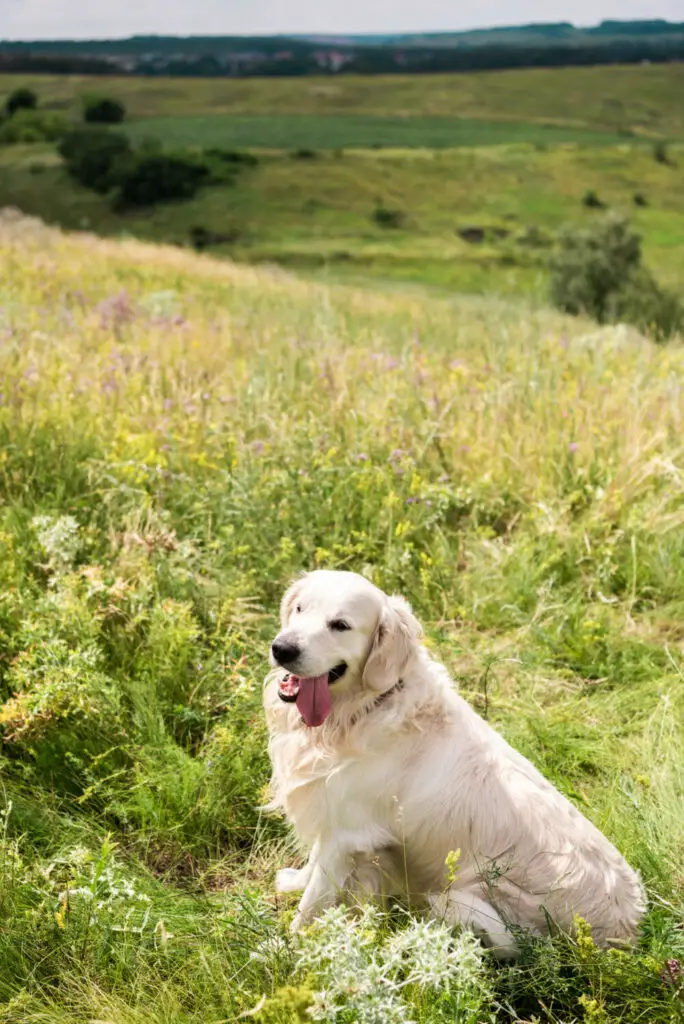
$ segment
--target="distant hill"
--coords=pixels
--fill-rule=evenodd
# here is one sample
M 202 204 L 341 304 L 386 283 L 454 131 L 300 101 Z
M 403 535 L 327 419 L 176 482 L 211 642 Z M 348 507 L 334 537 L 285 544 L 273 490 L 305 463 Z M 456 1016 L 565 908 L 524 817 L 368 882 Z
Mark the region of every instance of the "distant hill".
M 670 38 L 684 35 L 684 22 L 674 23 L 660 19 L 633 21 L 603 21 L 600 25 L 589 28 L 577 28 L 569 22 L 547 23 L 538 23 L 454 32 L 336 36 L 316 35 L 305 35 L 292 37 L 298 40 L 311 42 L 318 45 L 363 46 L 442 47 L 477 46 L 498 44 L 513 45 L 524 45 L 538 41 L 584 43 L 590 40 L 615 38 L 624 39 L 638 39 L 659 37 Z
M 0 41 L 0 70 L 15 71 L 203 76 L 298 75 L 329 73 L 416 73 L 513 68 L 672 61 L 684 60 L 684 24 L 659 20 L 641 21 L 606 21 L 592 28 L 578 28 L 567 22 L 501 27 L 460 32 L 378 35 L 332 35 L 248 37 L 238 36 L 136 36 L 125 39 L 77 40 Z

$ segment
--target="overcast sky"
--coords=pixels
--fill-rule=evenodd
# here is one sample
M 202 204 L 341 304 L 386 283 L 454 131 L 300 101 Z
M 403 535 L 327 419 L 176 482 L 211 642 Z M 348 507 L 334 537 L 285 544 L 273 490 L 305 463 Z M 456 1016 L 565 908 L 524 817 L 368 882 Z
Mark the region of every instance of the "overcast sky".
M 684 20 L 683 0 L 517 0 L 462 0 L 461 4 L 448 0 L 277 0 L 0 0 L 0 38 L 11 39 L 119 37 L 134 34 L 237 34 L 379 32 L 444 30 L 514 24 L 535 21 L 570 21 L 579 25 L 594 24 L 605 18 L 627 19 L 660 17 L 672 20 Z

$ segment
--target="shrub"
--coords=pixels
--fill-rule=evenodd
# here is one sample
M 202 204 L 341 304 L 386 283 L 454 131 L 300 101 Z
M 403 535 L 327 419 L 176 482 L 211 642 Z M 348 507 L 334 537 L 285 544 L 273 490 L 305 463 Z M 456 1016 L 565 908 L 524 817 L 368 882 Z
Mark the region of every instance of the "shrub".
M 669 165 L 670 162 L 667 144 L 663 141 L 657 141 L 653 147 L 653 155 L 656 162 L 665 165 Z
M 615 318 L 633 324 L 659 341 L 663 341 L 684 330 L 684 308 L 675 294 L 659 286 L 650 273 L 642 267 L 632 275 L 627 286 L 618 294 L 615 306 Z
M 568 228 L 559 236 L 559 243 L 551 261 L 551 299 L 557 308 L 574 315 L 587 314 L 600 323 L 618 320 L 629 321 L 660 338 L 668 337 L 682 326 L 682 308 L 677 299 L 659 287 L 647 269 L 642 266 L 641 240 L 624 218 L 609 215 L 599 224 L 589 229 Z
M 8 115 L 13 116 L 18 110 L 35 110 L 38 104 L 38 99 L 35 92 L 27 88 L 18 88 L 11 93 L 6 102 L 6 110 Z
M 210 246 L 235 243 L 240 236 L 239 230 L 233 229 L 226 232 L 215 232 L 201 225 L 195 225 L 190 228 L 189 235 L 192 246 L 198 251 L 202 251 Z
M 125 115 L 125 106 L 119 101 L 111 98 L 94 96 L 89 96 L 84 99 L 83 108 L 83 116 L 85 121 L 89 123 L 110 124 L 118 124 L 124 121 Z
M 27 108 L 20 108 L 15 114 L 0 125 L 0 144 L 15 144 L 39 142 L 56 142 L 69 131 L 69 124 L 63 116 L 55 112 L 34 110 Z
M 648 207 L 648 201 L 646 197 L 643 193 L 635 193 L 633 197 L 633 201 L 635 206 L 642 207 Z
M 395 229 L 401 227 L 404 221 L 404 215 L 401 210 L 388 208 L 383 205 L 379 205 L 373 212 L 373 219 L 377 225 L 384 228 Z
M 594 209 L 605 209 L 606 205 L 598 196 L 595 191 L 589 190 L 584 195 L 582 201 L 583 205 L 587 208 Z
M 205 159 L 216 160 L 229 165 L 256 166 L 259 164 L 259 159 L 252 153 L 236 150 L 224 149 L 217 147 L 212 147 L 204 150 Z
M 307 160 L 317 159 L 318 155 L 315 150 L 308 148 L 299 148 L 291 153 L 292 159 Z
M 132 156 L 131 145 L 128 137 L 121 133 L 99 128 L 77 128 L 67 133 L 59 147 L 60 154 L 64 159 L 70 174 L 84 186 L 100 193 L 105 193 L 118 183 L 124 165 Z
M 200 159 L 187 155 L 158 153 L 160 154 L 137 154 L 128 164 L 118 183 L 117 205 L 121 207 L 151 205 L 157 202 L 174 199 L 186 199 L 194 196 L 202 182 L 208 178 L 210 173 L 208 166 Z

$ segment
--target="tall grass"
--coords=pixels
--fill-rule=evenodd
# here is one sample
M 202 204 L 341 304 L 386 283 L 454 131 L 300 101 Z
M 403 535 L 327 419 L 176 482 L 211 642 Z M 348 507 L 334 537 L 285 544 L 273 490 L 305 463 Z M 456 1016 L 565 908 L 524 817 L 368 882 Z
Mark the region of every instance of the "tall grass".
M 684 802 L 681 763 L 684 734 L 681 612 L 684 606 L 683 352 L 677 343 L 659 349 L 633 332 L 477 301 L 447 302 L 309 285 L 281 274 L 221 264 L 168 249 L 63 236 L 34 222 L 5 215 L 0 226 L 0 494 L 0 638 L 2 830 L 0 849 L 0 1022 L 217 1022 L 245 1017 L 261 1021 L 389 1019 L 427 1021 L 682 1021 Z M 293 573 L 316 566 L 356 569 L 411 598 L 437 654 L 448 664 L 465 695 L 601 827 L 643 873 L 652 902 L 637 952 L 601 954 L 584 931 L 578 941 L 526 942 L 521 962 L 501 969 L 461 938 L 427 933 L 397 911 L 357 932 L 334 916 L 299 946 L 284 938 L 291 905 L 273 896 L 271 871 L 292 851 L 285 827 L 257 811 L 268 772 L 259 693 L 280 592 Z M 346 993 L 325 954 L 341 927 L 359 987 Z M 451 965 L 441 985 L 421 969 L 420 948 Z

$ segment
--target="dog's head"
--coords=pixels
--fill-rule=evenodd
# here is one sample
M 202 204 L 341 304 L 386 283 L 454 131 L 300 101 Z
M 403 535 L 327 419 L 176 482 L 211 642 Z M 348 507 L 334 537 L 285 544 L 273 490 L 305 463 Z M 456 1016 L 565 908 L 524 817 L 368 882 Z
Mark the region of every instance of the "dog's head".
M 316 571 L 305 576 L 292 585 L 285 595 L 281 605 L 281 630 L 271 646 L 271 661 L 289 673 L 279 684 L 280 700 L 296 703 L 303 719 L 310 726 L 320 726 L 330 712 L 336 692 L 355 690 L 382 693 L 396 685 L 416 648 L 421 630 L 406 601 L 398 597 L 389 597 L 360 575 L 346 572 Z

